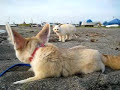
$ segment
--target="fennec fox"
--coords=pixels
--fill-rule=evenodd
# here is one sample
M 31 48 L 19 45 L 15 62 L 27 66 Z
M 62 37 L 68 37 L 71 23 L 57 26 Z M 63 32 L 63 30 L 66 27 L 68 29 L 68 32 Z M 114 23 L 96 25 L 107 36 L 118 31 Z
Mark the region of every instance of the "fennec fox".
M 30 64 L 32 69 L 34 73 L 34 76 L 27 79 L 15 82 L 13 83 L 15 84 L 19 84 L 37 80 L 42 79 L 49 77 L 58 77 L 63 76 L 65 77 L 70 76 L 75 74 L 80 73 L 86 74 L 101 70 L 102 70 L 103 73 L 105 69 L 103 62 L 107 63 L 107 60 L 109 60 L 98 51 L 93 49 L 89 49 L 83 46 L 76 46 L 72 48 L 66 49 L 59 48 L 55 46 L 52 44 L 48 43 L 49 38 L 50 34 L 50 28 L 49 24 L 46 24 L 43 28 L 36 36 L 29 38 L 25 38 L 23 37 L 18 33 L 14 30 L 13 31 L 9 25 L 10 24 L 6 24 L 6 28 L 9 36 L 10 37 L 16 53 L 17 58 L 22 62 Z M 120 70 L 120 67 L 119 68 Z
M 75 35 L 76 31 L 76 27 L 74 25 L 68 24 L 61 24 L 59 25 L 55 25 L 53 29 L 54 32 L 58 35 L 59 39 L 59 41 L 65 42 L 65 40 L 71 40 L 73 36 L 77 36 Z

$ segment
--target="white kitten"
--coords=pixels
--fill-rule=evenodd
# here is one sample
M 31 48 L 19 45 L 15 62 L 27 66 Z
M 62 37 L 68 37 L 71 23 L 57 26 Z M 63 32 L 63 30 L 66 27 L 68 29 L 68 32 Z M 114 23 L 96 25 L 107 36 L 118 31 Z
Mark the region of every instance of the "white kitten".
M 56 25 L 53 29 L 53 30 L 59 37 L 59 41 L 65 42 L 65 40 L 71 40 L 73 35 L 74 37 L 76 32 L 76 27 L 74 25 L 68 24 L 63 24 L 61 25 Z

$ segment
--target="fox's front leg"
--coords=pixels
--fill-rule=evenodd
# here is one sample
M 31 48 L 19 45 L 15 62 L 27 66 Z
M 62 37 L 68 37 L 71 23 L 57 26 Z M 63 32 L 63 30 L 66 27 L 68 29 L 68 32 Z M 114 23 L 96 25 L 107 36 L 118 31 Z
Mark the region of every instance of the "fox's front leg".
M 29 71 L 33 71 L 33 69 L 31 68 L 29 69 L 27 70 Z
M 21 84 L 33 81 L 45 78 L 45 74 L 44 76 L 41 72 L 41 75 L 39 72 L 37 75 L 36 73 L 34 77 L 32 77 L 22 80 L 14 82 L 13 84 Z
M 13 84 L 20 84 L 27 83 L 28 82 L 38 80 L 43 78 L 36 76 L 32 77 L 31 77 L 27 79 L 14 82 Z

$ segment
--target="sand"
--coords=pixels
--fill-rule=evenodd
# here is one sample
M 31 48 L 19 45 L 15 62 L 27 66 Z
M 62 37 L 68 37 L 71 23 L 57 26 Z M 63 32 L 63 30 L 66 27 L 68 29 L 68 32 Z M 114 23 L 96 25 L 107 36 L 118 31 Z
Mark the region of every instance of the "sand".
M 106 69 L 104 73 L 101 73 L 101 71 L 85 75 L 81 74 L 80 75 L 76 75 L 69 77 L 52 78 L 48 78 L 41 80 L 36 81 L 24 84 L 18 85 L 13 85 L 13 82 L 20 80 L 25 79 L 29 77 L 34 75 L 33 72 L 27 71 L 30 68 L 25 66 L 23 67 L 16 67 L 12 69 L 1 77 L 0 78 L 0 90 L 120 90 L 120 70 L 113 70 L 108 67 L 106 67 Z M 52 31 L 51 34 L 49 42 L 59 47 L 69 48 L 77 45 L 83 45 L 87 47 L 99 50 L 101 53 L 106 54 L 115 55 L 119 55 L 120 53 L 120 28 L 84 28 L 79 27 L 78 29 L 77 27 L 77 34 L 78 38 L 67 41 L 65 43 L 59 42 L 58 41 L 58 37 Z M 0 34 L 0 72 L 4 71 L 4 70 L 10 66 L 21 62 L 16 58 L 14 50 L 12 45 L 8 42 L 7 37 L 7 33 L 3 33 L 5 34 Z M 39 27 L 14 27 L 15 30 L 19 32 L 22 36 L 26 37 L 30 37 L 35 35 L 42 29 Z M 5 29 L 5 27 L 3 25 L 0 29 Z

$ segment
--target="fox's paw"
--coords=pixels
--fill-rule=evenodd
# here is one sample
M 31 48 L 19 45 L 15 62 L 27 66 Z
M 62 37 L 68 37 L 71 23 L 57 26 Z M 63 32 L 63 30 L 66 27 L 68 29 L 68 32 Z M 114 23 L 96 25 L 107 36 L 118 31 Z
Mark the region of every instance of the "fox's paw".
M 17 81 L 12 84 L 21 84 L 25 83 L 21 81 Z
M 33 71 L 33 69 L 31 68 L 27 71 Z

